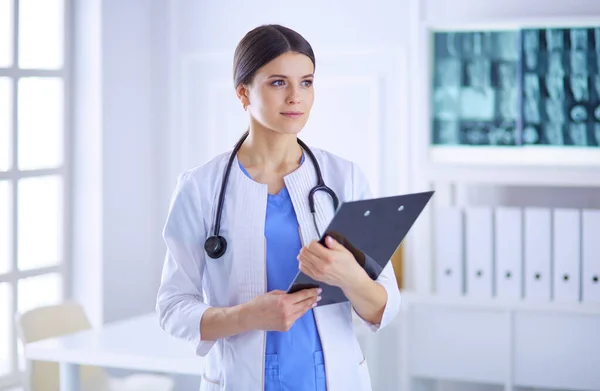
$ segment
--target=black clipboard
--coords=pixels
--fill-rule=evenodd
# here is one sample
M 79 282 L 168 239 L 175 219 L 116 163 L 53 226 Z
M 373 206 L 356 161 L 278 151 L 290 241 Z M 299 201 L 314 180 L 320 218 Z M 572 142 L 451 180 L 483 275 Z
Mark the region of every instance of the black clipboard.
M 331 236 L 350 250 L 372 279 L 376 279 L 411 228 L 433 195 L 433 191 L 347 202 L 341 204 L 319 242 L 325 246 L 325 236 Z M 289 294 L 303 289 L 320 287 L 322 291 L 319 306 L 338 303 L 348 300 L 340 288 L 316 281 L 299 271 L 287 290 Z

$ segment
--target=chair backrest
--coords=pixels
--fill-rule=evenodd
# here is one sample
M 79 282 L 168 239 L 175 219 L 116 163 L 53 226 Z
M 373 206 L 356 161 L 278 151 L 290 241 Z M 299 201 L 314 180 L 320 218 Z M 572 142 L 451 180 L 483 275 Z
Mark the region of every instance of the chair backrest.
M 56 337 L 67 334 L 90 329 L 91 325 L 82 307 L 77 303 L 68 301 L 61 304 L 36 308 L 16 316 L 17 328 L 20 340 L 24 345 L 44 339 Z M 48 362 L 30 361 L 27 369 L 28 379 L 28 388 L 32 391 L 57 391 L 59 387 L 59 367 L 57 363 Z M 80 379 L 83 384 L 98 385 L 106 381 L 105 374 L 100 368 L 90 367 L 82 367 Z

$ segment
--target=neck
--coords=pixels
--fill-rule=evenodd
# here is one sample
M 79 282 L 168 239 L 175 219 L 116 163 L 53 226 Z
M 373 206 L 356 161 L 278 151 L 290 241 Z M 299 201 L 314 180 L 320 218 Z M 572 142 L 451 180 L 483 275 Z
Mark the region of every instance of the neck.
M 302 149 L 297 141 L 297 136 L 294 134 L 282 134 L 265 128 L 260 126 L 250 126 L 249 134 L 238 152 L 238 159 L 242 160 L 242 164 L 249 166 L 258 166 L 278 169 L 280 167 L 299 163 L 302 155 Z

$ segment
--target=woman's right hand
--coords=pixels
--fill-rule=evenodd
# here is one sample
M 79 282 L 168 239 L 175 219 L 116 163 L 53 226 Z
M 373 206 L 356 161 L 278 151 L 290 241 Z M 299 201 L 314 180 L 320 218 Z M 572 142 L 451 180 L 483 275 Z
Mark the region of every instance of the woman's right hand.
M 295 322 L 300 317 L 309 310 L 315 307 L 317 303 L 321 298 L 319 295 L 321 288 L 311 288 L 302 290 L 289 294 L 284 291 L 275 290 L 255 298 L 246 304 L 243 321 L 248 329 L 255 330 L 277 331 L 284 332 L 289 330 Z

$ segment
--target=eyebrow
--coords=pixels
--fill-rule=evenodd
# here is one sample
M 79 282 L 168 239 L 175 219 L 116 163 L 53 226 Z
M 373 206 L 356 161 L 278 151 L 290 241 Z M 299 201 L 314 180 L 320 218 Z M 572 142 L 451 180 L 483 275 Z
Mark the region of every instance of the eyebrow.
M 280 78 L 287 79 L 288 77 L 284 75 L 276 74 L 269 76 L 268 79 L 275 78 Z M 302 78 L 314 77 L 314 75 L 312 74 L 306 74 L 308 75 L 304 75 Z

